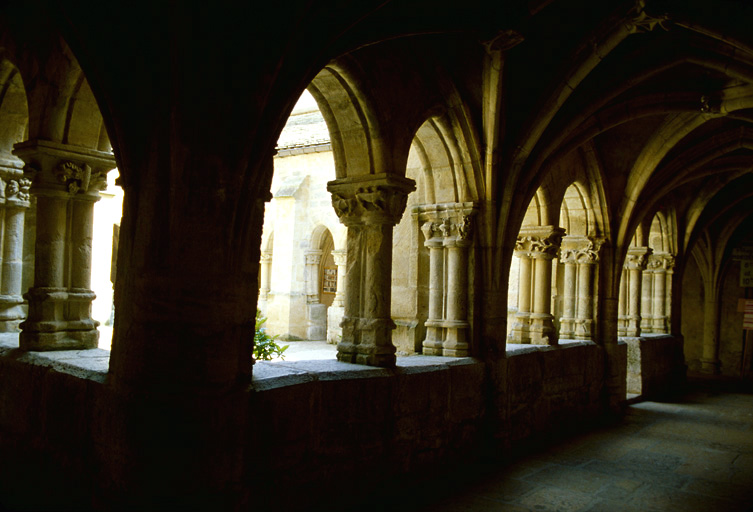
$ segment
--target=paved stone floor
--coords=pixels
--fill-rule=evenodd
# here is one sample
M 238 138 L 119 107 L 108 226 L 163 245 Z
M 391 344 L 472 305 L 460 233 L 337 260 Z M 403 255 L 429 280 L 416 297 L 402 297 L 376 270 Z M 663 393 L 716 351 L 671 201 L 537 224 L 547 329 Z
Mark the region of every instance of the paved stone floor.
M 554 444 L 541 452 L 519 458 L 502 468 L 497 464 L 480 464 L 420 485 L 379 505 L 369 504 L 357 510 L 404 510 L 432 512 L 489 511 L 675 511 L 684 512 L 707 511 L 720 512 L 753 510 L 753 394 L 720 390 L 711 384 L 694 384 L 686 395 L 676 400 L 663 402 L 643 402 L 630 406 L 623 421 Z

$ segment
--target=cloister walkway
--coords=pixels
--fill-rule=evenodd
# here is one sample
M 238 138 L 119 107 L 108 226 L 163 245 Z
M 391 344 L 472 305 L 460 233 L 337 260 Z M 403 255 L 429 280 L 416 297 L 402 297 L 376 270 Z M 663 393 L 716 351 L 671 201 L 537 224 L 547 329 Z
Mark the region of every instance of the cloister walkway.
M 373 500 L 357 510 L 404 510 L 432 512 L 490 511 L 587 511 L 620 512 L 644 511 L 721 512 L 753 510 L 753 394 L 735 389 L 731 390 L 709 381 L 693 381 L 684 396 L 668 401 L 642 402 L 630 406 L 623 420 L 559 442 L 552 442 L 538 452 L 521 457 L 502 467 L 500 463 L 476 464 L 395 494 L 386 503 Z

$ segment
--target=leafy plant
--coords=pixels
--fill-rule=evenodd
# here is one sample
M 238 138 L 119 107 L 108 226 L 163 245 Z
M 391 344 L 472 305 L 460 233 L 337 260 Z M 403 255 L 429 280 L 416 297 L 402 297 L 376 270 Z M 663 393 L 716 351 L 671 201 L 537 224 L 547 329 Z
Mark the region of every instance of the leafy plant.
M 258 308 L 256 312 L 255 324 L 254 347 L 253 352 L 255 360 L 271 360 L 277 357 L 284 359 L 283 353 L 289 348 L 289 345 L 280 346 L 276 343 L 277 335 L 271 336 L 267 334 L 263 324 L 268 320 L 263 316 Z

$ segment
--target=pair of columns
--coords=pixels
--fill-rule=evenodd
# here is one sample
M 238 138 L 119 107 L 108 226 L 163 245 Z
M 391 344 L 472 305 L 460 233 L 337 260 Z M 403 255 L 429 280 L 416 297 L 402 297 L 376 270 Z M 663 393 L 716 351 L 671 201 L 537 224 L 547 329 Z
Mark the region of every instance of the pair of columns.
M 559 339 L 573 339 L 592 340 L 594 283 L 595 269 L 599 259 L 599 250 L 604 240 L 581 237 L 568 236 L 563 239 L 560 260 L 564 267 L 563 305 L 559 335 Z
M 472 217 L 475 213 L 474 203 L 457 203 L 445 205 L 433 205 L 422 208 L 418 219 L 423 222 L 421 229 L 424 235 L 425 245 L 429 250 L 429 305 L 428 318 L 425 324 L 427 330 L 422 351 L 424 355 L 439 355 L 455 357 L 462 357 L 470 355 L 468 333 L 468 247 L 472 245 L 471 233 Z
M 565 230 L 555 226 L 538 226 L 523 229 L 517 240 L 514 255 L 520 259 L 518 310 L 510 339 L 515 343 L 529 343 L 555 346 L 558 342 L 558 334 L 555 329 L 551 310 L 552 272 L 552 261 L 557 257 Z
M 337 357 L 340 361 L 384 367 L 393 367 L 396 361 L 395 350 L 391 336 L 395 325 L 391 318 L 391 277 L 393 228 L 399 221 L 405 209 L 408 194 L 415 190 L 415 181 L 400 176 L 382 173 L 344 178 L 329 182 L 328 189 L 332 195 L 332 204 L 340 220 L 347 228 L 345 285 L 346 293 L 345 306 L 342 324 L 342 338 L 338 346 Z
M 620 294 L 618 316 L 618 336 L 636 337 L 646 333 L 668 333 L 668 313 L 671 309 L 671 281 L 673 273 L 674 259 L 669 253 L 654 253 L 650 247 L 629 247 L 620 284 Z
M 26 212 L 30 205 L 30 191 L 31 181 L 24 175 L 23 170 L 10 163 L 0 164 L 0 332 L 17 332 L 21 321 L 27 316 L 23 304 L 24 300 L 22 296 L 24 224 Z
M 106 187 L 106 174 L 116 165 L 112 154 L 44 140 L 32 140 L 15 145 L 13 153 L 25 162 L 25 176 L 31 183 L 30 193 L 36 197 L 36 230 L 34 284 L 25 296 L 29 304 L 27 320 L 21 323 L 20 346 L 22 350 L 62 350 L 97 348 L 99 338 L 98 323 L 91 318 L 91 304 L 95 297 L 91 287 L 91 276 L 94 203 L 100 199 L 99 192 Z

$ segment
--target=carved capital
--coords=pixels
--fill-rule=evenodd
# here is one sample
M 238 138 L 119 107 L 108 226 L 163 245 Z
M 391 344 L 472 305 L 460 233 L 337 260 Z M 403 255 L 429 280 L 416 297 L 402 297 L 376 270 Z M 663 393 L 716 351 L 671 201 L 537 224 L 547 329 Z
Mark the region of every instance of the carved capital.
M 578 251 L 574 249 L 562 249 L 559 258 L 561 263 L 568 264 L 573 264 L 577 263 L 577 257 Z
M 263 251 L 261 254 L 261 262 L 264 263 L 271 263 L 273 258 L 273 253 L 270 251 Z
M 384 174 L 382 175 L 341 179 L 328 183 L 328 189 L 332 195 L 332 205 L 341 221 L 346 225 L 363 224 L 390 224 L 394 225 L 398 223 L 405 209 L 408 194 L 415 190 L 415 181 L 405 178 Z
M 15 200 L 19 202 L 26 203 L 30 202 L 30 194 L 31 180 L 27 178 L 21 177 L 21 178 L 9 180 L 5 186 L 5 196 L 6 200 Z
M 516 241 L 516 250 L 528 253 L 529 257 L 551 259 L 557 256 L 559 252 L 565 231 L 562 228 L 549 226 L 539 226 L 541 227 L 524 228 Z
M 628 251 L 626 258 L 624 267 L 629 270 L 645 270 L 648 262 L 648 257 L 652 252 L 650 248 L 646 247 L 631 247 Z
M 321 263 L 322 255 L 322 251 L 312 251 L 305 254 L 305 260 L 307 265 L 318 265 Z
M 599 252 L 604 242 L 603 240 L 593 239 L 588 238 L 586 243 L 586 247 L 577 251 L 576 258 L 579 264 L 589 264 L 596 263 L 599 258 Z
M 346 264 L 347 260 L 347 254 L 345 250 L 336 250 L 331 253 L 333 257 L 334 261 L 334 263 L 338 266 L 342 266 Z

